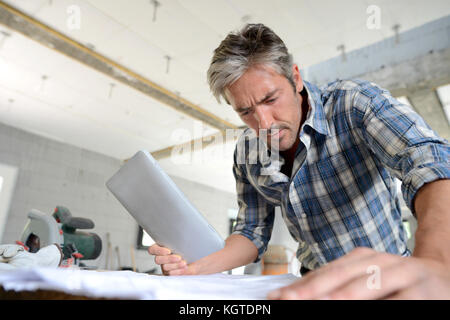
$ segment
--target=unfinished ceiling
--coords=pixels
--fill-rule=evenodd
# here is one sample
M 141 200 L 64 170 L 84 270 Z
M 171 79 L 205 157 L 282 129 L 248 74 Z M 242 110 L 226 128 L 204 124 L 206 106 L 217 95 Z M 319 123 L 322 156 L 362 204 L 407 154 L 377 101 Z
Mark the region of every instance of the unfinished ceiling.
M 49 27 L 49 31 L 59 32 L 145 80 L 149 80 L 203 113 L 232 128 L 243 126 L 242 122 L 229 106 L 217 103 L 210 93 L 206 80 L 206 73 L 213 51 L 229 31 L 239 29 L 245 22 L 261 22 L 267 24 L 284 39 L 296 62 L 303 68 L 339 55 L 338 47 L 344 43 L 346 51 L 358 49 L 394 35 L 394 26 L 399 25 L 402 32 L 449 14 L 448 1 L 366 1 L 348 0 L 344 2 L 331 0 L 321 1 L 281 1 L 183 0 L 159 1 L 157 7 L 152 0 L 9 0 L 3 2 Z M 121 159 L 130 158 L 139 148 L 154 152 L 201 137 L 218 133 L 220 129 L 213 123 L 203 122 L 146 94 L 79 61 L 5 26 L 0 24 L 0 121 L 7 124 L 57 140 Z M 231 173 L 232 145 L 214 149 L 216 156 L 206 157 L 209 161 L 193 161 L 183 165 L 172 163 L 169 158 L 160 160 L 162 166 L 170 173 L 230 191 L 234 191 L 234 180 Z M 380 7 L 381 29 L 372 30 L 366 27 L 370 4 Z

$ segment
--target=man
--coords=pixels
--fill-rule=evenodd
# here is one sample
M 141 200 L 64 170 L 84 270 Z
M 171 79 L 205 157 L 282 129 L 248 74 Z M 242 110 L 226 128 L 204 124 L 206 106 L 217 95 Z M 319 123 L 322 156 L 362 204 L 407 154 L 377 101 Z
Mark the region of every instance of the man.
M 321 89 L 303 80 L 284 43 L 273 31 L 261 24 L 250 24 L 237 33 L 230 33 L 215 51 L 208 73 L 209 86 L 217 99 L 224 98 L 249 127 L 240 138 L 236 147 L 233 170 L 237 185 L 239 213 L 234 233 L 226 239 L 225 248 L 189 265 L 168 249 L 154 245 L 149 250 L 166 275 L 204 274 L 221 272 L 259 260 L 267 247 L 274 219 L 274 207 L 279 206 L 290 233 L 299 243 L 297 256 L 301 263 L 303 277 L 293 285 L 269 294 L 271 299 L 398 298 L 450 298 L 450 180 L 450 148 L 447 141 L 437 136 L 411 108 L 400 103 L 387 92 L 374 84 L 358 80 L 338 80 Z M 415 250 L 411 258 L 406 245 L 394 177 L 401 179 L 404 199 L 418 221 Z M 255 140 L 262 139 L 266 147 L 279 152 L 279 162 L 275 159 L 252 161 L 252 148 L 248 148 Z M 368 283 L 370 276 L 378 276 L 379 283 Z

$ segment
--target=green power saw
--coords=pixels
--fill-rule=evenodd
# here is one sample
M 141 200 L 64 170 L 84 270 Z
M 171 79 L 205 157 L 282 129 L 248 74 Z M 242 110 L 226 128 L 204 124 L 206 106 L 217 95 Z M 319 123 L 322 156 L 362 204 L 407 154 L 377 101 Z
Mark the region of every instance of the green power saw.
M 21 244 L 28 248 L 29 252 L 33 253 L 37 252 L 41 248 L 56 243 L 61 247 L 66 265 L 78 264 L 79 260 L 86 260 L 95 259 L 100 255 L 102 248 L 102 243 L 101 239 L 96 233 L 80 231 L 76 229 L 94 229 L 94 222 L 90 219 L 78 217 L 73 217 L 70 211 L 65 207 L 61 206 L 57 206 L 52 215 L 45 214 L 33 208 L 28 214 L 28 220 L 21 237 Z

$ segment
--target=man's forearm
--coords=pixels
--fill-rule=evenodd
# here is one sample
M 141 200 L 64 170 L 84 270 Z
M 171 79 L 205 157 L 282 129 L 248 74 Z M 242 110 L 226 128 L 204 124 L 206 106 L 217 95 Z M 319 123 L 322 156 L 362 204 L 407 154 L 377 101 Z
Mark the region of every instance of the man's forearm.
M 196 274 L 208 274 L 217 273 L 229 270 L 251 263 L 256 259 L 258 252 L 256 246 L 247 238 L 241 235 L 231 235 L 226 240 L 225 247 L 221 250 L 205 257 L 191 264 L 190 267 L 194 269 Z
M 417 257 L 429 258 L 438 260 L 450 266 L 450 250 L 448 246 L 450 243 L 450 180 L 445 180 L 439 180 L 426 184 L 417 193 L 414 204 L 418 223 L 418 228 L 415 235 L 415 247 L 413 255 Z

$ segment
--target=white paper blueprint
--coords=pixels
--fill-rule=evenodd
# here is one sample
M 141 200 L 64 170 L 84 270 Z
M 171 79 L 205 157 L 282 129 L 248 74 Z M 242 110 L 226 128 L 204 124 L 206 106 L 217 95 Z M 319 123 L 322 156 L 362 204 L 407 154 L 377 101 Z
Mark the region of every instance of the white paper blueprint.
M 299 279 L 299 278 L 291 274 L 269 276 L 237 275 L 218 274 L 195 276 L 166 276 L 150 275 L 128 271 L 111 271 L 103 272 L 60 268 L 54 269 L 38 268 L 34 269 L 25 269 L 0 272 L 0 285 L 6 290 L 24 291 L 45 290 L 55 290 L 70 294 L 91 297 L 130 299 L 195 300 L 254 300 L 266 299 L 268 292 L 280 287 L 286 286 Z

